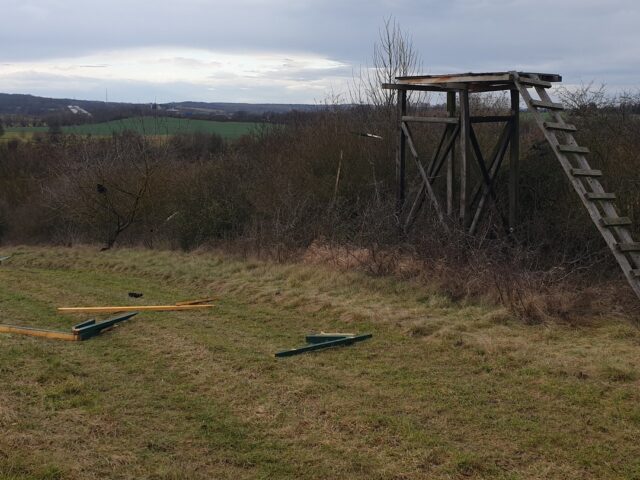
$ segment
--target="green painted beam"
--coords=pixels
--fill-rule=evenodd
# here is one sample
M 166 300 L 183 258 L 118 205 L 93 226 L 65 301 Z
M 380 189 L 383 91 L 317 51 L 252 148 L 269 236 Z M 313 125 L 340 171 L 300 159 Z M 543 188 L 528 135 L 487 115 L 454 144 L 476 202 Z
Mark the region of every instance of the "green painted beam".
M 88 320 L 73 327 L 73 333 L 79 336 L 80 340 L 85 340 L 99 334 L 104 330 L 110 328 L 119 323 L 128 320 L 139 313 L 137 312 L 132 312 L 110 318 L 100 323 L 96 323 L 95 320 Z
M 323 342 L 310 344 L 300 347 L 275 353 L 275 357 L 285 357 L 292 356 L 312 351 L 344 345 L 348 345 L 368 339 L 372 337 L 372 334 L 361 334 L 363 335 L 348 336 Z
M 314 344 L 318 343 L 322 343 L 333 340 L 337 340 L 350 337 L 354 337 L 356 335 L 352 333 L 326 333 L 322 332 L 320 333 L 307 335 L 305 338 L 307 343 Z

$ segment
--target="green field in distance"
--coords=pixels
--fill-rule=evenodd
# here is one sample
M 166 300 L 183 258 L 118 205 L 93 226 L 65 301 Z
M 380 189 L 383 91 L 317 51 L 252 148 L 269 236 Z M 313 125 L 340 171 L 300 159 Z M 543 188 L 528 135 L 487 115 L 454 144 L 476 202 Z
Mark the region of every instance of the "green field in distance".
M 109 136 L 113 133 L 128 130 L 134 131 L 144 135 L 157 136 L 176 135 L 174 134 L 199 132 L 208 133 L 215 133 L 226 139 L 234 139 L 248 133 L 259 124 L 248 122 L 224 122 L 205 120 L 168 117 L 161 117 L 143 116 L 93 124 L 88 124 L 62 127 L 63 133 L 71 133 L 79 135 Z M 49 127 L 5 127 L 5 138 L 28 138 L 34 133 L 39 132 L 46 133 Z

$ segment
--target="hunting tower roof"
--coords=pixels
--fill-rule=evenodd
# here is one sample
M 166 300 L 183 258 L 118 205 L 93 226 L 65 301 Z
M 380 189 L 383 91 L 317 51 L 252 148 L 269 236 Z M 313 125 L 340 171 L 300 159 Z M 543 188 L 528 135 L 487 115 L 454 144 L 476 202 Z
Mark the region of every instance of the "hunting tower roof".
M 396 82 L 383 84 L 384 88 L 393 89 L 442 91 L 467 89 L 471 91 L 515 90 L 514 75 L 547 84 L 551 82 L 561 82 L 562 78 L 560 74 L 525 72 L 512 72 L 473 72 L 438 75 L 425 75 L 396 77 Z

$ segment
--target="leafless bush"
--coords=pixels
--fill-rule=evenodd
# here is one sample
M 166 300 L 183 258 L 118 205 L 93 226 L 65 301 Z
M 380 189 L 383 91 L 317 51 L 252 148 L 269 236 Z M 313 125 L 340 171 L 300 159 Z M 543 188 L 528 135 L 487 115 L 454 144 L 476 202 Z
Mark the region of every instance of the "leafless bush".
M 383 26 L 379 31 L 379 39 L 374 45 L 371 65 L 360 70 L 353 80 L 350 90 L 351 102 L 355 104 L 370 105 L 388 110 L 394 107 L 396 103 L 396 91 L 383 89 L 382 84 L 395 82 L 396 77 L 414 75 L 418 74 L 422 67 L 422 62 L 410 36 L 402 30 L 399 24 L 394 17 L 389 17 L 384 20 Z
M 94 231 L 104 242 L 104 250 L 113 247 L 118 237 L 137 221 L 157 167 L 158 150 L 149 147 L 149 139 L 135 134 L 125 133 L 113 137 L 109 143 L 101 142 L 82 141 L 77 145 L 76 154 L 66 158 L 55 167 L 54 182 L 48 190 L 52 209 L 70 221 Z

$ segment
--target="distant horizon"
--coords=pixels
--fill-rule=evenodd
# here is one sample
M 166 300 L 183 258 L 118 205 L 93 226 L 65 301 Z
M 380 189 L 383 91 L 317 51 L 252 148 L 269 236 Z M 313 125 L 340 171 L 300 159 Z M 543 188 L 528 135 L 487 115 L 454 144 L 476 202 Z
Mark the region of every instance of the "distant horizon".
M 163 105 L 175 103 L 191 103 L 224 104 L 232 105 L 237 104 L 260 105 L 300 105 L 309 106 L 322 105 L 318 103 L 298 103 L 276 102 L 244 102 L 222 101 L 206 101 L 195 99 L 161 102 L 138 102 L 116 101 L 106 101 L 103 99 L 97 99 L 73 97 L 63 97 L 38 95 L 30 93 L 14 92 L 8 92 L 0 91 L 0 95 L 21 95 L 56 100 L 61 100 L 82 101 L 119 104 L 144 105 L 153 105 L 151 104 Z

